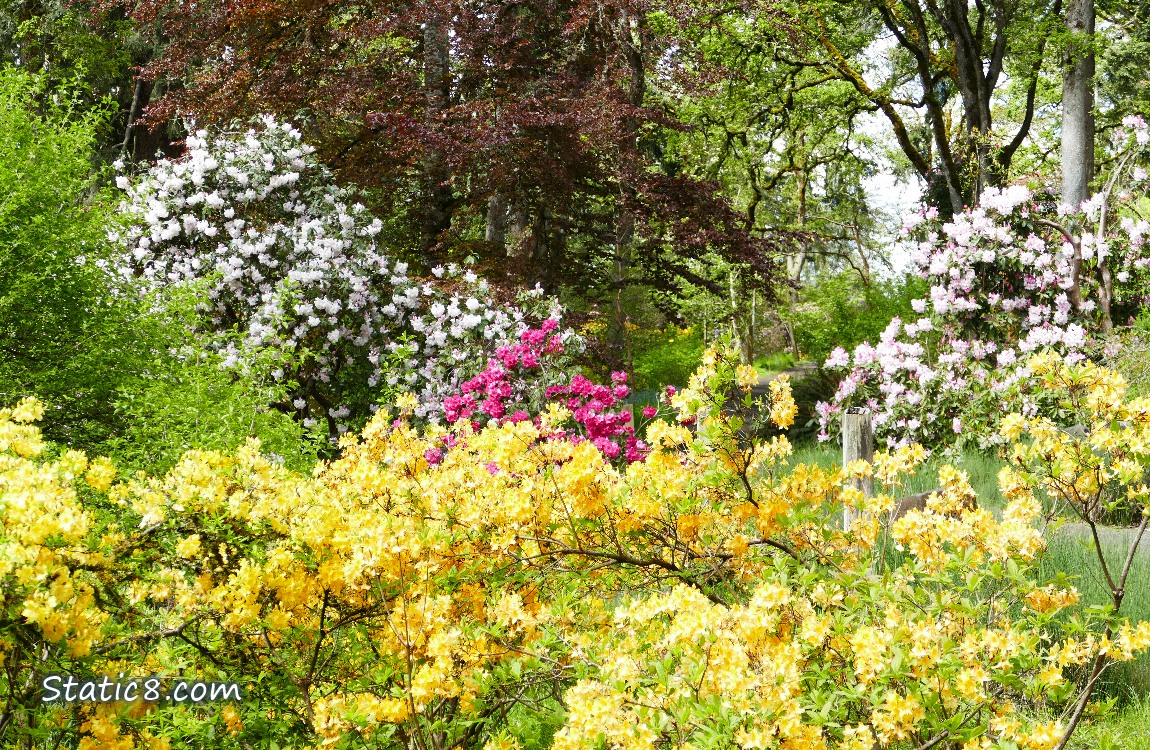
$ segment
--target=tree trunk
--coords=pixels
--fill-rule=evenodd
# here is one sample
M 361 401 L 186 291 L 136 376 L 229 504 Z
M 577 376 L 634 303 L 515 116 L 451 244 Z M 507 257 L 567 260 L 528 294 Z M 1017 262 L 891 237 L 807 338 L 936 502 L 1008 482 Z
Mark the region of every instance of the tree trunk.
M 757 351 L 757 290 L 752 289 L 750 324 L 747 332 L 748 346 L 747 364 L 753 364 Z
M 608 339 L 621 357 L 630 350 L 630 336 L 626 327 L 629 318 L 624 307 L 623 292 L 629 276 L 637 228 L 636 217 L 628 204 L 631 187 L 625 174 L 620 179 L 617 201 L 616 218 L 616 231 L 612 280 L 615 287 L 615 297 L 613 307 L 613 319 Z M 644 33 L 641 16 L 622 11 L 617 22 L 618 35 L 629 76 L 628 95 L 629 103 L 636 108 L 644 103 L 646 91 Z M 631 117 L 626 122 L 626 129 L 621 146 L 624 152 L 635 153 L 638 147 L 639 123 L 637 118 Z
M 128 113 L 125 130 L 120 149 L 121 156 L 127 155 L 135 121 L 139 112 L 145 84 L 141 77 L 137 77 Z
M 1066 54 L 1063 77 L 1063 118 L 1061 136 L 1062 202 L 1076 208 L 1090 196 L 1090 183 L 1093 176 L 1094 136 L 1093 107 L 1093 79 L 1095 63 L 1093 54 L 1084 48 L 1082 36 L 1094 34 L 1094 0 L 1069 0 L 1066 12 L 1066 27 L 1073 36 Z
M 1094 55 L 1088 51 L 1082 52 L 1082 35 L 1094 33 L 1094 0 L 1069 0 L 1066 11 L 1067 30 L 1073 35 L 1064 57 L 1063 86 L 1063 116 L 1061 136 L 1062 203 L 1076 208 L 1091 196 L 1090 182 L 1093 176 L 1093 91 Z M 1076 308 L 1082 303 L 1080 298 L 1082 260 L 1080 243 L 1075 242 L 1072 263 L 1074 278 L 1071 296 Z M 1108 319 L 1108 308 L 1102 311 Z
M 448 25 L 444 18 L 432 11 L 425 22 L 423 37 L 423 68 L 426 111 L 425 125 L 434 135 L 440 132 L 443 115 L 449 107 L 451 86 Z M 421 250 L 427 265 L 434 265 L 433 252 L 442 234 L 450 225 L 451 189 L 445 155 L 439 147 L 431 146 L 423 159 L 423 204 L 421 212 Z
M 798 304 L 799 300 L 798 285 L 801 280 L 809 254 L 810 246 L 809 238 L 805 235 L 806 217 L 807 174 L 804 165 L 800 164 L 796 171 L 797 191 L 797 221 L 800 234 L 799 241 L 799 252 L 797 256 L 791 255 L 786 256 L 786 266 L 788 277 L 794 284 L 788 289 L 788 296 L 792 308 Z M 780 315 L 792 354 L 797 359 L 801 356 L 794 330 L 793 324 L 783 320 Z
M 491 243 L 501 250 L 505 250 L 507 240 L 508 218 L 508 208 L 506 196 L 501 192 L 495 192 L 488 200 L 488 205 L 486 217 L 485 236 L 486 242 Z
M 735 269 L 731 268 L 728 272 L 728 290 L 730 313 L 730 324 L 735 346 L 745 364 L 752 364 L 753 356 L 750 346 L 750 341 L 745 331 L 740 329 L 739 320 L 739 308 L 738 281 Z

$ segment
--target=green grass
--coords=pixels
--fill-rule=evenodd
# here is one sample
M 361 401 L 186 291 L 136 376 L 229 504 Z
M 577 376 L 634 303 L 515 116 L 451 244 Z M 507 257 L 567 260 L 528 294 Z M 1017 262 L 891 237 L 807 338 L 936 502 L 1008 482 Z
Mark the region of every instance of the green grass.
M 631 332 L 633 359 L 631 365 L 633 380 L 631 384 L 636 391 L 660 391 L 668 384 L 683 387 L 700 364 L 705 347 L 700 330 L 693 328 L 678 329 L 673 327 L 665 329 L 642 329 Z
M 1071 739 L 1070 746 L 1074 750 L 1150 750 L 1150 696 L 1143 695 L 1132 700 L 1122 708 L 1112 714 L 1094 719 L 1085 720 Z
M 768 377 L 793 367 L 798 361 L 791 352 L 777 352 L 768 355 L 764 355 L 755 359 L 753 365 L 761 378 Z
M 1083 606 L 1111 604 L 1111 598 L 1093 542 L 1084 525 L 1066 525 L 1048 539 L 1048 551 L 1039 563 L 1039 576 L 1042 581 L 1052 580 L 1059 571 L 1071 576 L 1081 595 Z M 1136 697 L 1150 696 L 1150 654 L 1144 653 L 1131 662 L 1115 664 L 1107 670 L 1099 684 L 1098 695 L 1105 697 L 1114 697 L 1125 703 Z M 1150 620 L 1150 545 L 1142 544 L 1136 554 L 1125 588 L 1125 595 L 1120 612 L 1132 623 Z M 1113 576 L 1118 576 L 1132 542 L 1132 529 L 1104 529 L 1102 536 L 1104 554 Z

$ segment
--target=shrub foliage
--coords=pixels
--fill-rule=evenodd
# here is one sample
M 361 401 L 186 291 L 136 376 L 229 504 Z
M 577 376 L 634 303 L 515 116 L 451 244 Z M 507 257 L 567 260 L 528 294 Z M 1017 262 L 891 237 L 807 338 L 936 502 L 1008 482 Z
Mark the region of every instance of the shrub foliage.
M 866 748 L 879 745 L 1056 748 L 1081 716 L 1090 692 L 1072 679 L 1079 666 L 1092 681 L 1108 665 L 1150 645 L 1150 623 L 1132 627 L 1119 617 L 1125 571 L 1108 571 L 1116 598 L 1112 610 L 1077 610 L 1077 591 L 1066 581 L 1039 587 L 1036 566 L 1044 548 L 1044 501 L 1060 501 L 1088 511 L 1092 502 L 1146 504 L 1143 473 L 1150 462 L 1150 400 L 1125 401 L 1122 379 L 1097 367 L 1038 356 L 1031 367 L 1085 420 L 1083 437 L 1068 436 L 1043 418 L 1009 417 L 1002 427 L 1015 452 L 999 479 L 1008 504 L 1000 519 L 978 507 L 963 472 L 944 467 L 941 492 L 885 530 L 901 481 L 926 455 L 913 445 L 838 470 L 787 465 L 788 439 L 746 440 L 745 422 L 759 412 L 786 428 L 796 413 L 785 377 L 773 383 L 770 403 L 751 409 L 753 371 L 712 350 L 687 387 L 670 398 L 675 418 L 654 420 L 645 428 L 650 454 L 628 465 L 614 464 L 591 442 L 553 427 L 569 418 L 557 404 L 536 420 L 493 420 L 486 426 L 412 427 L 413 397 L 343 440 L 343 454 L 308 477 L 269 461 L 254 442 L 232 454 L 192 450 L 164 476 L 119 475 L 109 461 L 47 449 L 35 424 L 43 409 L 32 399 L 0 412 L 0 588 L 4 740 L 98 747 L 165 747 L 169 737 L 216 747 L 286 746 L 494 748 L 534 743 L 563 707 L 551 746 L 562 749 L 616 747 Z M 79 704 L 42 708 L 36 684 L 49 671 L 83 675 L 158 674 L 243 684 L 241 704 Z M 867 498 L 854 482 L 869 476 L 880 491 Z M 845 505 L 861 511 L 848 531 L 841 528 Z

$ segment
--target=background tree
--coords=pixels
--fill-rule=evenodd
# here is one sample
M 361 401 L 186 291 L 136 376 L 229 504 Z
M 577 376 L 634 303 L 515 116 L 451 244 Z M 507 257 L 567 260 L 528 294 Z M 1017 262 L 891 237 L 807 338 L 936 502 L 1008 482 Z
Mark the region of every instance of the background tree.
M 1031 129 L 1040 74 L 1053 47 L 1048 41 L 1061 22 L 1061 2 L 1009 2 L 1002 0 L 974 4 L 915 0 L 872 0 L 864 3 L 802 2 L 789 7 L 803 41 L 783 54 L 795 64 L 809 67 L 831 80 L 848 82 L 867 103 L 884 116 L 913 173 L 938 189 L 934 200 L 949 213 L 976 202 L 984 187 L 1003 184 L 1013 159 Z M 1017 87 L 1024 103 L 1011 122 L 996 122 L 995 103 L 1006 87 Z M 875 45 L 875 38 L 885 33 L 888 40 Z
M 149 27 L 136 25 L 122 10 L 105 11 L 96 3 L 61 0 L 18 0 L 0 5 L 0 62 L 39 75 L 47 90 L 65 90 L 81 105 L 105 107 L 105 100 L 111 101 L 108 124 L 96 134 L 96 150 L 104 161 L 125 157 L 134 159 L 151 158 L 157 150 L 168 147 L 171 134 L 168 127 L 150 130 L 139 127 L 134 123 L 153 95 L 159 94 L 151 83 L 137 77 L 138 70 L 151 59 L 157 40 Z
M 713 25 L 691 29 L 701 56 L 699 66 L 717 72 L 707 84 L 677 90 L 669 97 L 677 115 L 692 126 L 671 139 L 672 154 L 691 174 L 720 182 L 740 212 L 747 230 L 761 235 L 786 229 L 795 239 L 785 250 L 785 280 L 781 316 L 762 302 L 753 289 L 742 286 L 743 270 L 733 265 L 721 270 L 727 287 L 724 298 L 734 336 L 747 362 L 754 361 L 757 328 L 770 319 L 781 320 L 794 355 L 800 354 L 791 319 L 784 310 L 797 304 L 800 285 L 815 278 L 816 271 L 850 271 L 855 285 L 870 286 L 874 263 L 886 263 L 878 244 L 887 219 L 869 203 L 863 187 L 864 179 L 874 173 L 881 154 L 870 136 L 860 131 L 859 121 L 872 107 L 849 84 L 785 59 L 791 40 L 772 18 L 748 12 L 728 15 Z
M 128 4 L 136 21 L 160 28 L 167 44 L 145 75 L 174 84 L 168 93 L 148 109 L 152 121 L 193 114 L 201 123 L 261 111 L 297 119 L 339 177 L 372 190 L 375 212 L 392 219 L 384 235 L 393 246 L 427 268 L 447 258 L 473 257 L 486 275 L 554 291 L 566 286 L 609 306 L 622 288 L 640 284 L 674 294 L 686 279 L 714 287 L 685 262 L 711 252 L 749 268 L 748 279 L 767 295 L 775 267 L 770 240 L 750 233 L 713 182 L 693 177 L 661 157 L 667 134 L 683 126 L 649 84 L 682 71 L 671 62 L 686 54 L 672 24 L 654 25 L 647 7 L 639 3 L 536 0 L 512 6 L 479 2 L 398 3 L 363 6 L 284 0 L 272 3 Z M 676 10 L 692 24 L 716 8 Z

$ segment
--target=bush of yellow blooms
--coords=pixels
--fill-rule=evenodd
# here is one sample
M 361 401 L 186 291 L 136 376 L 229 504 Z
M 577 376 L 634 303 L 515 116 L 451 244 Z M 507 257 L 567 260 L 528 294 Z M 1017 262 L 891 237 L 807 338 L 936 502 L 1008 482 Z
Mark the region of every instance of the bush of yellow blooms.
M 1150 400 L 1126 400 L 1120 377 L 1091 365 L 1037 355 L 1031 371 L 1081 413 L 1085 430 L 1071 435 L 1043 420 L 1011 415 L 1001 426 L 1014 448 L 999 481 L 1008 504 L 999 518 L 969 502 L 974 493 L 961 470 L 942 469 L 943 492 L 884 530 L 901 483 L 926 456 L 920 447 L 903 448 L 837 470 L 790 464 L 787 438 L 748 438 L 757 412 L 785 429 L 797 411 L 784 377 L 775 382 L 765 408 L 751 409 L 752 372 L 713 350 L 687 388 L 673 397 L 682 422 L 655 421 L 646 429 L 651 455 L 620 469 L 588 442 L 563 437 L 564 412 L 556 405 L 538 420 L 456 430 L 444 459 L 430 466 L 424 452 L 443 443 L 443 428 L 414 429 L 405 419 L 408 399 L 343 441 L 341 456 L 304 477 L 269 461 L 254 441 L 234 455 L 191 451 L 165 476 L 122 476 L 106 461 L 44 444 L 35 425 L 43 409 L 32 399 L 0 411 L 0 690 L 3 746 L 105 748 L 321 748 L 648 750 L 655 748 L 829 749 L 914 748 L 1061 748 L 1087 709 L 1090 690 L 1106 666 L 1150 646 L 1150 623 L 1126 624 L 1119 610 L 1127 568 L 1107 571 L 1116 607 L 1079 611 L 1073 586 L 1036 582 L 1046 523 L 1061 504 L 1088 514 L 1091 503 L 1147 503 L 1145 472 L 1150 460 Z M 106 675 L 158 675 L 241 683 L 241 703 L 42 702 L 41 679 L 50 672 L 94 680 Z M 875 481 L 873 498 L 854 488 L 867 475 Z M 845 505 L 857 510 L 852 528 L 841 529 Z

